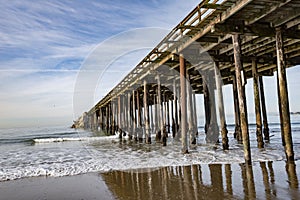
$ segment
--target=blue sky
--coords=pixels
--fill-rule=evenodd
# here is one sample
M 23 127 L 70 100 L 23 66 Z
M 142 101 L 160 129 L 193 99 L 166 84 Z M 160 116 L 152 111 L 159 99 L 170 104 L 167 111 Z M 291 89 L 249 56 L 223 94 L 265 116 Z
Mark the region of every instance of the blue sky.
M 136 28 L 157 27 L 170 30 L 180 22 L 199 2 L 198 0 L 185 1 L 181 0 L 106 0 L 90 1 L 76 0 L 72 1 L 62 0 L 42 0 L 38 1 L 22 0 L 6 1 L 0 0 L 0 83 L 0 128 L 12 127 L 56 125 L 71 125 L 73 118 L 73 99 L 74 87 L 78 73 L 82 64 L 98 45 L 114 35 Z M 300 71 L 296 68 L 288 70 L 291 101 L 291 110 L 300 111 L 300 107 L 297 102 L 300 97 L 298 92 Z M 126 69 L 121 69 L 114 65 L 115 72 L 114 81 L 118 81 L 117 75 L 134 67 L 151 49 L 145 49 L 122 57 L 116 63 L 126 63 Z M 266 80 L 268 108 L 272 113 L 277 111 L 276 81 L 273 77 Z M 231 87 L 224 87 L 225 99 L 231 105 L 232 100 Z M 102 97 L 100 86 L 96 88 L 95 101 Z M 251 80 L 247 87 L 247 94 L 252 95 Z M 252 101 L 250 96 L 250 112 L 253 112 Z M 226 112 L 231 113 L 233 110 L 230 105 Z M 153 41 L 153 47 L 161 40 L 157 38 L 157 41 Z
M 108 0 L 89 1 L 77 0 L 72 1 L 54 0 L 49 1 L 45 0 L 36 1 L 26 0 L 19 0 L 7 1 L 1 0 L 0 7 L 0 77 L 1 81 L 0 88 L 0 105 L 1 109 L 0 122 L 0 128 L 18 126 L 40 126 L 54 124 L 71 124 L 73 119 L 73 110 L 72 106 L 74 86 L 79 69 L 84 60 L 93 50 L 97 45 L 113 35 L 135 28 L 152 27 L 172 28 L 198 4 L 197 0 L 186 1 L 176 0 L 116 0 L 112 1 Z M 139 61 L 133 61 L 134 65 Z

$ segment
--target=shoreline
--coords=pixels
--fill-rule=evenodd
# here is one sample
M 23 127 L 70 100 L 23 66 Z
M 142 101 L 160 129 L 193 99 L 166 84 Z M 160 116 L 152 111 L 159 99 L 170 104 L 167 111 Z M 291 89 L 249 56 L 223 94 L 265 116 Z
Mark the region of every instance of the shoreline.
M 300 161 L 298 160 L 293 164 L 289 164 L 284 161 L 255 162 L 249 167 L 242 163 L 222 164 L 206 164 L 182 166 L 172 166 L 156 168 L 150 168 L 138 170 L 112 171 L 104 173 L 94 172 L 72 176 L 56 177 L 33 177 L 1 182 L 0 183 L 0 199 L 96 199 L 158 199 L 208 199 L 233 199 L 250 198 L 295 199 L 300 198 L 299 184 L 300 174 Z

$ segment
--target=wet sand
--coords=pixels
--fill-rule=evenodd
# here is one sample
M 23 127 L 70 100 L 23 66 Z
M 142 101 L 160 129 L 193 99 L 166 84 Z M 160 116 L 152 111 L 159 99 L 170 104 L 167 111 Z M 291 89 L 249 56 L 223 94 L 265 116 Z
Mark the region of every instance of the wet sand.
M 91 173 L 87 174 L 73 176 L 59 177 L 38 177 L 28 178 L 10 181 L 0 182 L 0 200 L 66 200 L 74 200 L 93 199 L 110 200 L 115 199 L 105 184 L 99 173 Z
M 11 181 L 0 182 L 0 199 L 105 199 L 135 200 L 146 199 L 158 200 L 169 199 L 300 199 L 299 180 L 300 164 L 299 160 L 293 164 L 288 164 L 282 161 L 256 162 L 251 166 L 247 166 L 243 164 L 209 164 L 186 166 L 171 166 L 162 168 L 133 170 L 129 171 L 113 171 L 106 173 L 92 173 L 74 176 L 64 177 L 43 177 L 29 178 Z

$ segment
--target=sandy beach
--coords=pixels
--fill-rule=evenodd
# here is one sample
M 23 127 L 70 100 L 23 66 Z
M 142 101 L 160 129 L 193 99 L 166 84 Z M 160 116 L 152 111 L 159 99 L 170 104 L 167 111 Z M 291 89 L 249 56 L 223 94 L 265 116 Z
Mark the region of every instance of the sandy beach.
M 148 199 L 156 200 L 163 199 L 265 199 L 300 199 L 299 182 L 299 173 L 300 169 L 298 160 L 295 164 L 288 164 L 282 161 L 256 162 L 251 166 L 247 166 L 243 164 L 213 164 L 182 166 L 172 166 L 160 168 L 120 171 L 113 171 L 105 173 L 91 173 L 79 175 L 62 177 L 44 177 L 28 178 L 11 181 L 0 182 L 0 200 L 12 199 L 16 200 L 18 199 L 22 200 L 45 199 L 49 200 L 56 199 L 98 199 L 103 200 L 110 199 L 131 200 Z

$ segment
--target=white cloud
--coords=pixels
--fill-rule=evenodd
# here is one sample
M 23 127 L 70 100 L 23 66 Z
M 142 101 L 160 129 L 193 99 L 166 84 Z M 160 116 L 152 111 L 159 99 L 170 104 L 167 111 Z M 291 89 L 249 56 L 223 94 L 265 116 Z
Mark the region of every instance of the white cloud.
M 195 0 L 187 2 L 166 0 L 148 1 L 135 0 L 131 1 L 61 1 L 57 0 L 51 1 L 16 0 L 1 2 L 0 7 L 0 96 L 1 115 L 0 120 L 0 128 L 5 126 L 39 121 L 39 118 L 49 122 L 60 121 L 67 121 L 73 113 L 72 102 L 74 86 L 79 68 L 84 59 L 98 43 L 116 34 L 130 29 L 150 26 L 172 28 L 199 2 Z M 135 61 L 133 57 L 123 62 L 130 68 L 141 60 L 140 55 Z M 114 46 L 107 46 L 106 51 L 107 55 L 114 51 Z M 160 41 L 153 41 L 154 46 Z M 99 62 L 106 59 L 102 57 Z

